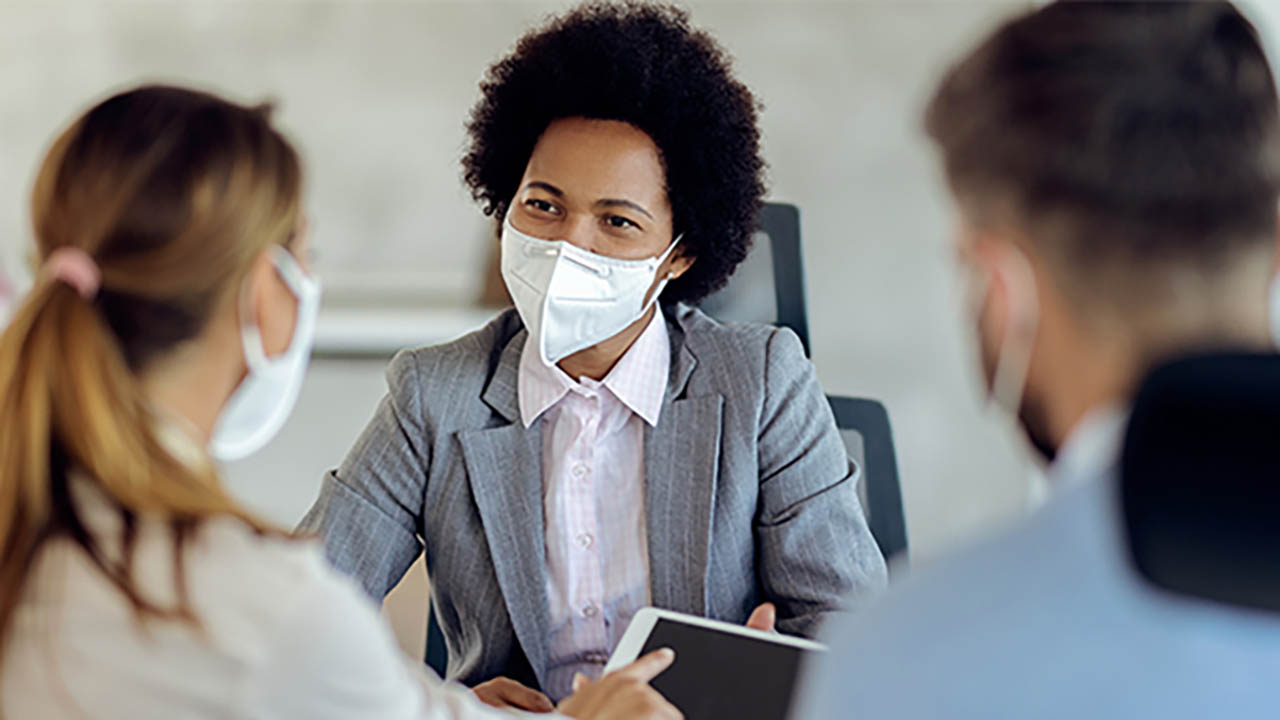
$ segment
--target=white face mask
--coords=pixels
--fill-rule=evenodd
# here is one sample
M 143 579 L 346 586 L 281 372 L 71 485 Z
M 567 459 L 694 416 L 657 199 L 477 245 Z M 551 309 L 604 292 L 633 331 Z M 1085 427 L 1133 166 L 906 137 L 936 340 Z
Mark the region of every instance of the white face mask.
M 259 329 L 248 314 L 247 303 L 241 302 L 241 340 L 248 373 L 223 409 L 214 430 L 209 450 L 213 457 L 222 461 L 234 461 L 248 456 L 264 447 L 281 429 L 292 410 L 304 379 L 314 339 L 321 294 L 320 282 L 308 276 L 289 252 L 277 244 L 270 249 L 276 270 L 298 301 L 294 332 L 289 345 L 283 354 L 270 358 L 266 356 Z
M 1038 293 L 1034 272 L 1027 257 L 1018 249 L 1011 249 L 1000 257 L 1000 273 L 1007 294 L 1009 311 L 987 390 L 987 407 L 999 413 L 1001 424 L 1011 423 L 1045 459 L 1051 459 L 1056 451 L 1046 445 L 1047 439 L 1028 423 L 1028 418 L 1023 414 L 1026 388 L 1039 321 Z M 968 287 L 969 310 L 976 328 L 981 328 L 983 311 L 994 271 L 970 270 Z
M 660 256 L 642 260 L 622 260 L 594 254 L 564 241 L 549 241 L 528 236 L 515 229 L 508 218 L 503 227 L 501 250 L 501 274 L 531 340 L 538 343 L 539 356 L 544 364 L 551 365 L 572 354 L 612 337 L 639 319 L 659 297 L 671 276 L 661 279 L 647 303 L 644 297 L 653 285 L 657 272 L 680 240 L 676 238 Z

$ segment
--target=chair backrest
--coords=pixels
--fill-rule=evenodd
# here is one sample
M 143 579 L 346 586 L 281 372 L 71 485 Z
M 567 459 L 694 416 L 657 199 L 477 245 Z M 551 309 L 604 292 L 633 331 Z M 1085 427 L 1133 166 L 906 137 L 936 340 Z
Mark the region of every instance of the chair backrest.
M 702 300 L 700 308 L 719 320 L 771 324 L 790 328 L 798 335 L 807 356 L 810 352 L 804 270 L 801 251 L 799 209 L 794 205 L 779 203 L 766 203 L 761 214 L 760 228 L 755 237 L 751 251 L 723 289 Z
M 434 610 L 434 604 L 429 598 L 428 603 L 428 621 L 425 655 L 424 662 L 443 679 L 446 673 L 448 657 L 447 648 L 441 628 Z
M 862 480 L 859 484 L 859 494 L 871 531 L 886 559 L 892 560 L 898 569 L 908 560 L 908 541 L 899 474 L 888 413 L 882 403 L 870 399 L 828 396 L 828 400 L 850 457 L 862 468 Z
M 1280 612 L 1280 355 L 1235 354 L 1181 359 L 1152 371 L 1136 395 L 1121 462 L 1121 496 L 1130 552 L 1139 574 L 1157 586 L 1173 592 L 1250 608 Z

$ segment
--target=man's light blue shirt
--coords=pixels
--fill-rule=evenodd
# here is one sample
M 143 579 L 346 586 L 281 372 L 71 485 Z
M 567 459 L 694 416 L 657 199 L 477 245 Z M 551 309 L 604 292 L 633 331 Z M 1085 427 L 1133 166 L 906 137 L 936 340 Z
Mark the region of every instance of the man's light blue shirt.
M 1120 518 L 1116 467 L 1125 414 L 1107 410 L 1090 416 L 1072 435 L 1051 471 L 1055 495 L 1044 508 L 1010 531 L 908 578 L 874 605 L 827 628 L 831 651 L 814 665 L 803 683 L 794 718 L 820 720 L 831 718 L 1038 718 L 1042 719 L 1280 717 L 1280 617 L 1171 595 L 1141 581 L 1129 564 Z

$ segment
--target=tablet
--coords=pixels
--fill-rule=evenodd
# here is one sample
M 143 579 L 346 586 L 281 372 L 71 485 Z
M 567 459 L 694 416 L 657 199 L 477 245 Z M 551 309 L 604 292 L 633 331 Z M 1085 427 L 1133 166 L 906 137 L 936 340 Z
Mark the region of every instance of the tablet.
M 671 648 L 677 654 L 674 664 L 652 682 L 653 686 L 683 713 L 686 720 L 786 720 L 798 671 L 807 654 L 824 650 L 823 646 L 807 640 L 760 631 L 722 622 L 650 607 L 642 609 L 634 617 L 605 669 L 606 673 L 623 667 L 646 653 L 663 648 Z

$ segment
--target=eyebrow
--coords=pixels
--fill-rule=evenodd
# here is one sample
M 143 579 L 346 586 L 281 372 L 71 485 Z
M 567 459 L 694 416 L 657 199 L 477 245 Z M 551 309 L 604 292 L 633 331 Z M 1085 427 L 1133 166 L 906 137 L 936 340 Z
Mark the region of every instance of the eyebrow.
M 613 198 L 605 198 L 595 202 L 593 206 L 606 208 L 613 207 L 625 207 L 633 209 L 654 221 L 654 216 L 642 206 L 632 201 Z M 549 183 L 542 181 L 531 181 L 524 186 L 523 190 L 534 189 L 541 189 L 558 198 L 564 198 L 565 194 L 561 189 Z
M 595 204 L 596 207 L 625 207 L 633 209 L 643 214 L 651 220 L 654 220 L 653 215 L 642 206 L 632 201 L 621 199 L 600 199 Z
M 542 181 L 531 181 L 525 185 L 523 189 L 526 190 L 533 188 L 541 189 L 559 198 L 564 198 L 564 192 L 555 186 Z

